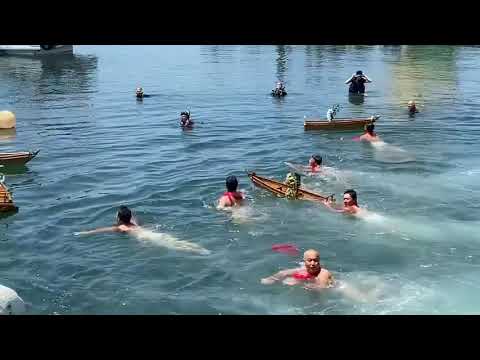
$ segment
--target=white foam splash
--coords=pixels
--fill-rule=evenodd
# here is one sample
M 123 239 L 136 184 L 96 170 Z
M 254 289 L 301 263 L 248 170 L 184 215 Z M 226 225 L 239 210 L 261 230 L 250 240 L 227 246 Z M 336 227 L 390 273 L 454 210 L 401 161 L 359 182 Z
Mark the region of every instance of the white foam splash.
M 156 232 L 152 231 L 148 229 L 140 229 L 129 232 L 139 240 L 163 247 L 180 251 L 184 251 L 196 253 L 203 255 L 207 255 L 211 253 L 210 251 L 197 244 L 182 240 L 179 239 L 169 234 Z

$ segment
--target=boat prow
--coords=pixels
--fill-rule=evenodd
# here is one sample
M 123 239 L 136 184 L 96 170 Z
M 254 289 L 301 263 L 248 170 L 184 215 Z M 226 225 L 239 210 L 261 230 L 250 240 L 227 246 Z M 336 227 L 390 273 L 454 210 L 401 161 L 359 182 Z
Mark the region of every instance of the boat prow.
M 29 152 L 20 152 L 4 153 L 0 153 L 0 165 L 7 166 L 22 166 L 24 165 L 31 160 L 36 157 L 40 150 L 35 150 L 37 151 Z
M 65 54 L 73 54 L 73 45 L 0 45 L 0 55 L 21 56 L 37 56 Z
M 376 122 L 380 116 L 376 115 L 368 118 L 337 119 L 330 121 L 323 119 L 305 119 L 304 124 L 304 130 L 342 130 L 362 128 L 367 125 Z
M 271 192 L 279 197 L 286 197 L 286 194 L 289 187 L 285 184 L 281 182 L 256 175 L 256 172 L 247 173 L 248 176 L 255 185 Z M 333 199 L 333 195 L 327 196 L 322 195 L 300 188 L 298 191 L 296 198 L 300 200 L 317 201 L 322 202 L 330 198 Z

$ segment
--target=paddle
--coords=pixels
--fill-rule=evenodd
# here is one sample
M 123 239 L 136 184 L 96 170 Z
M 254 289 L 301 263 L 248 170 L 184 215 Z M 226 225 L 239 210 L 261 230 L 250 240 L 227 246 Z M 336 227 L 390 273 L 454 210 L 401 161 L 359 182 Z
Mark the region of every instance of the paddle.
M 272 246 L 272 250 L 277 252 L 287 254 L 287 255 L 298 256 L 299 254 L 299 250 L 295 245 L 291 244 L 275 244 L 273 245 Z

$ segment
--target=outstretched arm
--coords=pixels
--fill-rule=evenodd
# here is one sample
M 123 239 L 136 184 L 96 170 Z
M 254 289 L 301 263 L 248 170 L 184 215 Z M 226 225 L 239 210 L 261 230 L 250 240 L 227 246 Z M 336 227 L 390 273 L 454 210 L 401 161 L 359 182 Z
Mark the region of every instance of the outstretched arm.
M 341 213 L 345 211 L 343 209 L 339 209 L 333 206 L 333 202 L 330 200 L 324 200 L 323 203 L 327 208 L 335 212 L 338 212 Z
M 73 233 L 76 235 L 87 235 L 99 233 L 114 232 L 118 231 L 118 227 L 116 226 L 112 226 L 114 227 L 109 227 L 99 228 L 94 230 L 79 232 Z
M 346 84 L 350 84 L 348 83 L 352 82 L 354 75 L 353 75 L 344 83 Z
M 280 281 L 291 275 L 300 269 L 286 269 L 288 270 L 283 270 L 276 273 L 266 278 L 261 279 L 261 283 L 265 285 L 269 285 L 275 283 L 276 281 Z
M 368 83 L 372 82 L 371 78 L 370 80 L 365 74 L 364 77 Z

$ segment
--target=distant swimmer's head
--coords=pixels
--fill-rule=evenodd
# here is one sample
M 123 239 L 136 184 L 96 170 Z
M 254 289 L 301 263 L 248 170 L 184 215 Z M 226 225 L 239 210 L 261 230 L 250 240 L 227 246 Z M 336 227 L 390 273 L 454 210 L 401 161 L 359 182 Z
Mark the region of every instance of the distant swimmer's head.
M 375 126 L 374 124 L 368 124 L 366 127 L 366 132 L 372 135 L 373 135 L 374 130 Z
M 123 225 L 122 224 L 126 225 L 131 224 L 132 214 L 131 210 L 128 207 L 121 205 L 117 213 L 117 221 L 119 225 Z
M 360 70 L 356 72 L 356 75 L 359 76 L 363 76 L 363 72 Z
M 187 120 L 191 117 L 190 116 L 189 112 L 182 111 L 184 112 L 181 112 L 180 116 L 182 120 Z
M 357 199 L 357 194 L 355 190 L 351 189 L 344 191 L 343 202 L 345 207 L 346 206 L 358 206 Z
M 136 96 L 138 97 L 142 97 L 144 96 L 144 92 L 142 87 L 137 87 L 136 90 Z
M 238 181 L 236 177 L 232 175 L 233 176 L 228 176 L 226 179 L 226 187 L 229 192 L 236 192 L 238 187 Z
M 314 166 L 315 164 L 319 166 L 322 164 L 322 157 L 319 155 L 312 155 L 310 159 L 309 164 L 310 166 Z
M 276 89 L 282 89 L 284 87 L 283 82 L 279 81 L 277 81 L 276 85 Z
M 304 261 L 305 267 L 308 273 L 317 276 L 321 269 L 320 262 L 320 255 L 318 251 L 311 249 L 304 252 Z
M 408 102 L 408 108 L 411 112 L 412 111 L 416 109 L 416 105 L 415 101 L 412 101 L 412 100 Z

